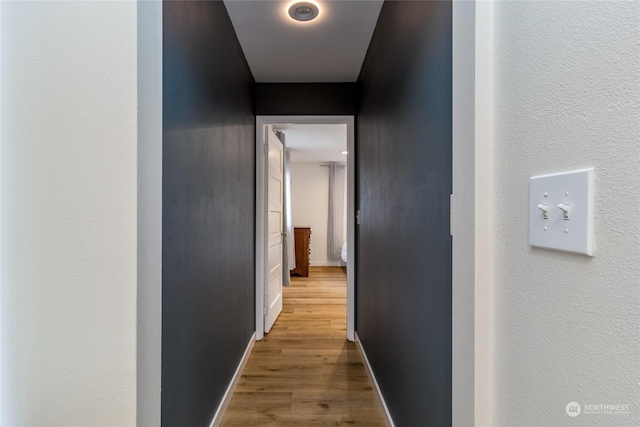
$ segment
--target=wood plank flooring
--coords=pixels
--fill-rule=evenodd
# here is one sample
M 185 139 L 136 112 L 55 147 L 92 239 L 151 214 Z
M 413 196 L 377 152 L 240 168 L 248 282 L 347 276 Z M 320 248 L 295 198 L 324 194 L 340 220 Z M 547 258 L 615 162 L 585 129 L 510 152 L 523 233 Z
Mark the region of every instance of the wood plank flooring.
M 346 275 L 341 267 L 311 267 L 309 278 L 292 277 L 292 286 L 284 289 L 283 310 L 271 331 L 264 340 L 256 343 L 223 419 L 222 426 L 313 426 L 328 425 L 385 426 L 380 407 L 355 344 L 346 341 Z

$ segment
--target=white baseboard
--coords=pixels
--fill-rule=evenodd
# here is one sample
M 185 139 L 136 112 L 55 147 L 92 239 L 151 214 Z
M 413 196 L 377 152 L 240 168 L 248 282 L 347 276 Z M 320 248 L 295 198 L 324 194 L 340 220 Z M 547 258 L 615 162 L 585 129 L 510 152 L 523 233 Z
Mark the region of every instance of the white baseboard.
M 239 381 L 252 349 L 256 340 L 256 334 L 254 332 L 250 339 L 242 358 L 235 372 L 219 406 L 210 424 L 210 427 L 216 427 L 220 426 L 223 417 Z
M 310 260 L 310 267 L 334 267 L 341 266 L 343 263 L 339 260 L 330 260 L 325 259 L 321 260 Z
M 376 379 L 358 335 L 356 331 L 355 336 L 355 342 L 358 349 L 364 361 L 365 369 L 369 377 L 373 383 L 375 387 L 375 393 L 377 397 L 379 402 L 383 408 L 384 418 L 385 424 L 389 427 L 396 427 L 392 419 L 389 411 Z

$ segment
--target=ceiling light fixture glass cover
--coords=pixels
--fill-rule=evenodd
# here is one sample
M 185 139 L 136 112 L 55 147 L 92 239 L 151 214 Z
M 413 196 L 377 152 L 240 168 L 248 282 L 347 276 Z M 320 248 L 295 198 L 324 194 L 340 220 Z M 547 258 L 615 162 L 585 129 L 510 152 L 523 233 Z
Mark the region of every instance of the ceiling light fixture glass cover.
M 310 21 L 316 18 L 319 14 L 319 9 L 317 5 L 313 3 L 309 2 L 296 2 L 289 7 L 288 12 L 291 18 L 298 21 Z

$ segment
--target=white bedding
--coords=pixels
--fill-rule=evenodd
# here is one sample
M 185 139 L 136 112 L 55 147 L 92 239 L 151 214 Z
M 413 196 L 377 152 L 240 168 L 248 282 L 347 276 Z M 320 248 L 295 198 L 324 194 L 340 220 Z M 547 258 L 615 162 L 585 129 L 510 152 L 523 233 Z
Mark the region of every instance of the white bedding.
M 343 243 L 341 251 L 341 257 L 342 261 L 346 263 L 347 261 L 347 243 Z

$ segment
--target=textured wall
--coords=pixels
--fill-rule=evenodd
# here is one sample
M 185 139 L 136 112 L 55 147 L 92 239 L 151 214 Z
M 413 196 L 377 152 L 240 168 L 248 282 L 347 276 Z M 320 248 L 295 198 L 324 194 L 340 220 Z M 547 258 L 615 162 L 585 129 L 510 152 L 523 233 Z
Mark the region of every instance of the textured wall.
M 136 190 L 137 186 L 136 65 L 136 2 L 2 2 L 2 134 L 2 270 L 1 275 L 2 425 L 41 426 L 136 425 Z
M 162 426 L 203 426 L 209 423 L 254 331 L 255 129 L 251 93 L 253 80 L 223 2 L 164 2 L 163 72 L 163 243 Z
M 494 419 L 496 426 L 586 425 L 630 426 L 640 424 L 640 342 L 637 329 L 640 324 L 640 74 L 640 2 L 496 2 L 494 6 L 494 126 L 495 186 L 494 225 L 495 245 L 494 314 Z M 528 244 L 528 178 L 532 175 L 594 166 L 596 174 L 596 252 L 594 258 L 532 248 Z M 631 404 L 630 415 L 585 415 L 584 404 L 614 404 Z M 583 413 L 574 419 L 564 414 L 567 403 L 573 401 L 583 404 Z
M 358 228 L 357 315 L 356 327 L 393 419 L 399 426 L 451 426 L 451 239 L 449 233 L 449 197 L 451 190 L 451 2 L 394 2 L 384 4 L 359 80 L 361 86 L 360 113 L 357 118 L 358 199 L 361 223 Z

